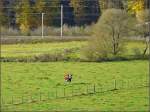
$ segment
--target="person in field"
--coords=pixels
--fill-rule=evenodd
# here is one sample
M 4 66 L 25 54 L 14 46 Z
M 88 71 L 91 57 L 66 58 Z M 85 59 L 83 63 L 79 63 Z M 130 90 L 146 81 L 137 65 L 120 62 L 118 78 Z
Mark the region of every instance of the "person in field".
M 68 77 L 68 81 L 71 82 L 72 80 L 72 74 L 69 74 Z
M 72 80 L 72 74 L 66 73 L 64 76 L 65 83 L 66 82 L 71 82 Z
M 68 82 L 69 74 L 67 72 L 64 76 L 65 83 L 66 82 Z

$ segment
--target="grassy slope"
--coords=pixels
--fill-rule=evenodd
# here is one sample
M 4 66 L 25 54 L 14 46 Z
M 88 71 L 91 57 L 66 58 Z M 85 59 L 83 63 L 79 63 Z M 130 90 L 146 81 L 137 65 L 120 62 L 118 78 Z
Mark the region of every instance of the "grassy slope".
M 105 84 L 114 80 L 114 78 L 118 80 L 130 80 L 130 83 L 141 83 L 141 80 L 148 80 L 148 61 L 126 61 L 122 62 L 118 62 L 96 63 L 92 63 L 70 62 L 66 62 L 44 63 L 2 63 L 2 94 L 6 99 L 7 100 L 11 98 L 10 96 L 14 95 L 20 95 L 29 93 L 36 93 L 40 91 L 45 92 L 49 92 L 47 91 L 54 89 L 52 88 L 58 84 L 62 85 L 64 84 L 63 77 L 65 72 L 70 72 L 74 74 L 73 76 L 73 80 L 72 85 L 80 84 L 81 82 L 84 83 L 98 83 Z M 39 108 L 43 110 L 50 108 L 60 107 L 60 109 L 64 109 L 64 107 L 71 106 L 67 109 L 76 108 L 82 108 L 82 107 L 90 109 L 99 109 L 103 110 L 110 109 L 121 109 L 123 106 L 126 110 L 131 109 L 146 109 L 148 104 L 146 103 L 148 99 L 146 99 L 148 95 L 146 91 L 148 90 L 146 89 L 142 89 L 129 92 L 131 91 L 125 90 L 127 91 L 117 93 L 118 95 L 112 93 L 102 96 L 105 97 L 103 98 L 108 100 L 109 101 L 101 104 L 101 101 L 97 101 L 96 99 L 100 97 L 101 100 L 101 98 L 98 94 L 98 96 L 86 98 L 86 97 L 74 99 L 70 101 L 66 100 L 57 100 L 52 102 L 43 103 L 39 105 L 38 104 L 32 105 L 31 106 L 27 105 L 22 106 L 17 108 L 19 108 L 27 109 L 27 106 L 28 106 L 32 109 L 39 109 Z M 131 97 L 131 102 L 129 103 L 127 99 Z M 120 100 L 122 103 L 122 105 L 119 104 Z M 112 95 L 116 95 L 116 97 L 112 97 Z M 133 102 L 133 106 L 129 104 Z M 90 105 L 94 104 L 95 105 L 91 106 Z M 114 104 L 115 102 L 115 107 L 113 106 Z M 79 100 L 83 100 L 82 102 Z M 121 99 L 118 98 L 121 97 Z M 94 97 L 95 101 L 93 99 Z M 141 106 L 140 108 L 138 107 Z

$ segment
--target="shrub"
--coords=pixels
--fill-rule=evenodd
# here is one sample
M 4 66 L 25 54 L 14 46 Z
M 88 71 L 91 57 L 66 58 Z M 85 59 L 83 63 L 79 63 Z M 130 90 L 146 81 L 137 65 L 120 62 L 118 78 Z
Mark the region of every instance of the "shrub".
M 64 60 L 64 56 L 60 53 L 55 53 L 53 54 L 43 54 L 36 56 L 34 56 L 34 61 L 46 62 L 55 61 L 63 61 Z
M 130 21 L 130 17 L 128 17 L 127 13 L 124 11 L 120 9 L 109 9 L 104 12 L 103 13 L 100 19 L 96 25 L 94 26 L 93 31 L 93 38 L 90 39 L 88 45 L 85 49 L 85 55 L 92 60 L 98 60 L 101 58 L 103 58 L 112 57 L 113 55 L 116 56 L 123 51 L 124 47 L 124 41 L 123 37 L 127 35 L 128 33 L 128 28 L 129 28 L 131 24 Z

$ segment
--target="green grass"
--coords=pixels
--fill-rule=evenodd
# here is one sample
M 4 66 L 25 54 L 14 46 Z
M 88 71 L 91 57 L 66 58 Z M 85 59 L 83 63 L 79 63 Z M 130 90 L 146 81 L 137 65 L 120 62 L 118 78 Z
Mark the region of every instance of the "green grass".
M 74 57 L 76 57 L 77 56 L 81 58 L 82 56 L 82 50 L 83 46 L 84 46 L 88 43 L 85 41 L 74 41 L 70 42 L 63 42 L 59 43 L 61 42 L 51 43 L 45 43 L 29 44 L 21 44 L 5 45 L 1 45 L 1 56 L 4 57 L 20 57 L 33 56 L 42 54 L 46 54 L 53 53 L 62 52 L 66 49 L 73 49 L 73 48 L 77 49 L 74 53 L 69 56 Z M 130 42 L 126 42 L 125 46 L 125 50 L 123 54 L 121 54 L 127 56 L 131 55 L 134 55 L 134 49 L 138 48 L 140 52 L 142 52 L 145 46 L 143 42 L 133 41 L 128 41 Z M 147 51 L 149 51 L 148 49 Z M 147 53 L 148 55 L 148 52 Z
M 30 56 L 42 54 L 49 53 L 61 52 L 65 49 L 80 48 L 87 43 L 83 41 L 73 41 L 71 42 L 64 42 L 48 43 L 44 43 L 28 44 L 16 44 L 10 45 L 12 44 L 8 45 L 1 45 L 1 54 L 2 52 L 1 56 L 4 57 L 19 57 Z
M 8 109 L 3 106 L 4 110 L 26 110 L 24 111 L 33 110 L 31 111 L 42 110 L 46 111 L 49 110 L 60 110 L 69 111 L 73 110 L 110 111 L 147 111 L 149 106 L 148 101 L 148 87 L 140 88 L 134 88 L 134 86 L 138 86 L 145 83 L 144 81 L 148 82 L 149 77 L 148 74 L 148 61 L 144 60 L 138 61 L 131 61 L 105 62 L 101 63 L 89 62 L 43 62 L 29 63 L 14 62 L 1 63 L 1 68 L 2 88 L 1 94 L 4 102 L 11 102 L 13 96 L 15 101 L 22 98 L 20 97 L 22 96 L 26 97 L 32 95 L 37 98 L 40 92 L 45 93 L 45 97 L 49 91 L 50 95 L 54 97 L 57 84 L 59 86 L 58 95 L 62 95 L 64 87 L 70 92 L 72 87 L 76 88 L 80 88 L 82 90 L 89 84 L 94 84 L 103 85 L 103 90 L 114 88 L 114 80 L 117 80 L 117 86 L 118 88 L 122 87 L 122 81 L 124 82 L 126 89 L 120 89 L 116 91 L 111 91 L 104 93 L 97 93 L 92 95 L 78 96 L 69 98 L 59 99 L 55 99 L 42 102 L 36 102 L 28 104 L 24 104 L 11 106 Z M 71 58 L 82 58 L 82 50 L 83 46 L 87 45 L 87 41 L 73 41 L 69 42 L 42 43 L 30 44 L 24 44 L 2 45 L 1 48 L 1 57 L 13 57 L 17 58 L 26 57 L 31 57 L 37 55 L 45 54 L 62 53 L 67 49 L 73 49 L 75 50 L 67 55 Z M 129 41 L 125 43 L 125 50 L 121 56 L 127 57 L 143 51 L 144 47 L 144 43 L 140 41 Z M 71 84 L 64 85 L 64 73 L 71 72 L 73 75 L 73 80 Z M 127 84 L 127 82 L 129 82 L 129 88 Z M 139 49 L 139 51 L 136 50 Z
M 41 92 L 46 93 L 49 91 L 53 91 L 57 84 L 62 85 L 63 89 L 64 81 L 63 77 L 65 72 L 71 72 L 73 75 L 73 80 L 71 85 L 75 85 L 73 86 L 89 83 L 103 84 L 107 84 L 114 81 L 114 79 L 118 80 L 130 81 L 131 84 L 142 84 L 142 80 L 148 81 L 148 61 L 122 61 L 118 62 L 114 62 L 96 63 L 90 62 L 92 63 L 78 62 L 61 62 L 39 63 L 2 63 L 1 74 L 2 72 L 2 96 L 6 102 L 7 101 L 11 100 L 11 96 L 20 96 L 24 94 L 33 94 Z M 113 91 L 101 94 L 96 94 L 92 96 L 83 96 L 66 99 L 49 100 L 49 101 L 30 104 L 25 104 L 16 106 L 12 106 L 11 109 L 18 110 L 34 110 L 32 111 L 39 110 L 51 110 L 55 109 L 60 110 L 73 110 L 78 109 L 78 110 L 82 109 L 89 110 L 98 110 L 102 111 L 107 110 L 115 110 L 113 111 L 121 110 L 126 111 L 126 110 L 130 111 L 131 110 L 146 111 L 149 105 L 148 102 L 148 88 L 136 89 L 134 88 L 130 90 L 126 89 L 119 90 L 114 92 Z M 118 85 L 120 84 L 122 83 L 118 83 Z
M 45 110 L 46 111 L 70 111 L 68 112 L 75 111 L 109 111 L 124 111 L 122 112 L 129 111 L 148 112 L 149 108 L 149 103 L 148 98 L 149 100 L 148 93 L 148 88 L 140 88 L 142 89 L 124 90 L 116 91 L 114 92 L 100 93 L 93 95 L 84 96 L 76 97 L 65 99 L 59 99 L 48 101 L 37 103 L 28 104 L 24 104 L 20 106 L 15 106 L 10 108 L 13 110 L 18 110 L 23 111 L 21 110 L 28 111 L 32 111 L 36 110 L 41 111 Z

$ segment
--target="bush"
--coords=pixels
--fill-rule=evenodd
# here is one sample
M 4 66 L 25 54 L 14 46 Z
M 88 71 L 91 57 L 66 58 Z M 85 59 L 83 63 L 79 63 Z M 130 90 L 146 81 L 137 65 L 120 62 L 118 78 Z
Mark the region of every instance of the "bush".
M 97 60 L 106 59 L 110 57 L 116 56 L 122 52 L 124 48 L 124 38 L 128 33 L 128 29 L 131 25 L 130 21 L 130 17 L 128 17 L 127 13 L 124 11 L 120 9 L 109 9 L 104 12 L 103 13 L 97 24 L 94 26 L 93 31 L 93 38 L 90 39 L 88 45 L 85 49 L 85 56 L 90 59 L 93 60 Z
M 34 61 L 45 62 L 52 62 L 55 61 L 53 62 L 58 61 L 63 61 L 64 60 L 64 56 L 60 53 L 55 53 L 53 54 L 43 54 L 36 56 L 35 55 L 33 59 Z
M 142 54 L 142 53 L 139 48 L 133 48 L 132 50 L 134 55 L 137 56 L 143 55 Z

